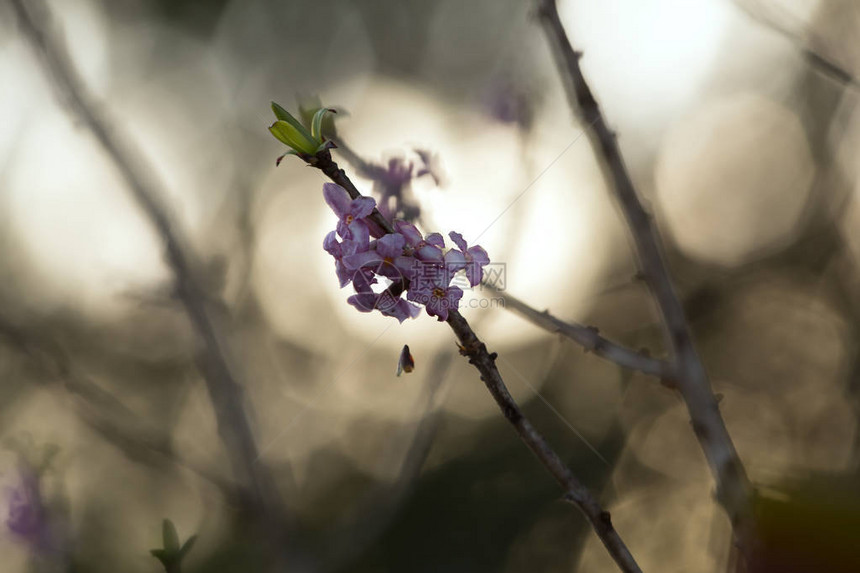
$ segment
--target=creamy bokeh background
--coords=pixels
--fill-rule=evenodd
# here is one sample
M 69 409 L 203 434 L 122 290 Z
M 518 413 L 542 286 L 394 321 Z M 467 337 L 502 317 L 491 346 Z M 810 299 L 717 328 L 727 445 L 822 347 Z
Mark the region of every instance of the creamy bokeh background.
M 272 98 L 291 108 L 297 93 L 314 93 L 349 112 L 337 118 L 340 133 L 364 158 L 376 160 L 417 147 L 439 152 L 448 183 L 439 189 L 421 179 L 413 187 L 431 231 L 457 230 L 506 266 L 507 291 L 541 310 L 597 327 L 615 340 L 665 356 L 658 316 L 636 269 L 625 227 L 580 124 L 572 116 L 545 42 L 525 2 L 277 2 L 270 0 L 164 3 L 144 1 L 52 0 L 72 57 L 95 96 L 164 184 L 173 216 L 209 271 L 204 277 L 221 300 L 222 324 L 252 409 L 263 462 L 275 469 L 284 498 L 321 540 L 329 526 L 374 488 L 397 483 L 420 422 L 439 416 L 429 452 L 395 503 L 378 536 L 340 568 L 355 570 L 425 570 L 604 571 L 610 567 L 603 549 L 510 432 L 474 371 L 457 356 L 450 330 L 425 315 L 406 323 L 353 311 L 320 245 L 335 219 L 321 199 L 322 175 L 291 158 L 274 167 L 280 147 L 266 132 Z M 811 69 L 796 42 L 754 20 L 730 0 L 572 0 L 561 2 L 562 16 L 650 211 L 657 221 L 730 430 L 753 480 L 775 483 L 787 476 L 858 471 L 856 361 L 860 312 L 860 209 L 856 94 Z M 5 6 L 0 9 L 0 245 L 0 315 L 63 350 L 78 374 L 115 394 L 136 416 L 169 435 L 178 454 L 192 465 L 230 476 L 207 393 L 193 365 L 196 340 L 171 292 L 160 241 L 101 148 L 61 103 Z M 729 528 L 713 499 L 711 482 L 680 399 L 653 380 L 624 372 L 501 309 L 470 308 L 464 312 L 500 360 L 512 393 L 573 466 L 609 504 L 615 523 L 646 571 L 725 571 Z M 61 447 L 52 479 L 87 571 L 157 571 L 147 551 L 158 544 L 161 518 L 173 518 L 182 534 L 201 534 L 191 562 L 198 568 L 231 538 L 231 509 L 217 489 L 186 467 L 141 463 L 88 422 L 73 392 L 11 344 L 0 347 L 0 433 Z M 852 71 L 857 69 L 858 9 L 849 2 L 766 0 L 747 4 Z M 503 77 L 528 99 L 533 118 L 527 129 L 497 121 L 486 111 L 486 95 Z M 9 572 L 25 571 L 28 548 L 3 530 L 0 549 Z M 416 373 L 394 377 L 398 351 L 406 342 L 416 357 Z M 12 483 L 16 456 L 6 451 L 0 479 Z M 435 538 L 440 556 L 421 548 Z M 480 304 L 488 292 L 466 293 Z M 353 177 L 368 193 L 372 182 Z

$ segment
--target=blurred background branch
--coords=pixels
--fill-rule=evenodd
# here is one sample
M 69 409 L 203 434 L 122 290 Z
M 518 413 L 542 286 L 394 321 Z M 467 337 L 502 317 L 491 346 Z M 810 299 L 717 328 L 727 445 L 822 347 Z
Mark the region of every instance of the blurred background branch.
M 698 354 L 684 310 L 669 273 L 658 232 L 652 222 L 653 218 L 643 207 L 621 153 L 615 133 L 611 131 L 584 77 L 579 64 L 582 54 L 574 51 L 561 22 L 555 0 L 539 0 L 538 12 L 565 80 L 573 112 L 580 115 L 590 134 L 593 147 L 600 156 L 628 225 L 645 279 L 658 303 L 670 342 L 676 374 L 675 385 L 683 397 L 689 411 L 693 429 L 704 451 L 717 486 L 717 496 L 742 536 L 748 527 L 752 491 L 745 470 L 722 418 L 702 361 Z
M 812 67 L 836 81 L 855 89 L 859 87 L 855 76 L 828 54 L 826 43 L 819 38 L 804 33 L 803 24 L 797 20 L 793 20 L 787 12 L 780 13 L 779 8 L 773 6 L 767 7 L 759 0 L 733 0 L 734 4 L 738 7 L 754 21 L 779 34 L 789 41 L 802 52 Z
M 351 309 L 318 242 L 332 223 L 318 192 L 325 178 L 293 161 L 274 167 L 278 146 L 266 132 L 268 103 L 308 93 L 337 108 L 337 156 L 352 163 L 356 188 L 425 230 L 456 229 L 488 249 L 499 292 L 467 288 L 461 313 L 494 351 L 511 396 L 563 461 L 602 502 L 643 570 L 730 571 L 731 524 L 713 495 L 713 483 L 682 399 L 650 376 L 673 359 L 663 321 L 638 268 L 623 218 L 607 188 L 598 153 L 573 138 L 587 125 L 572 115 L 532 4 L 521 0 L 316 2 L 312 0 L 48 0 L 68 54 L 98 110 L 140 153 L 192 261 L 192 273 L 238 381 L 263 461 L 290 514 L 289 571 L 404 571 L 603 572 L 616 567 L 586 521 L 560 498 L 557 484 L 514 435 L 469 365 L 454 356 L 449 332 L 425 317 L 399 325 Z M 758 0 L 745 6 L 727 0 L 558 0 L 560 21 L 586 55 L 579 63 L 612 126 L 638 196 L 658 227 L 668 269 L 727 427 L 762 501 L 762 565 L 778 554 L 831 571 L 858 571 L 835 540 L 852 530 L 853 484 L 860 470 L 860 295 L 857 89 L 859 11 L 854 0 Z M 121 174 L 30 48 L 10 2 L 0 6 L 0 314 L 13 335 L 0 337 L 0 443 L 17 445 L 0 451 L 0 498 L 0 554 L 9 573 L 73 568 L 81 573 L 155 573 L 159 565 L 146 551 L 159 545 L 165 516 L 199 541 L 182 566 L 187 573 L 236 573 L 267 568 L 271 556 L 246 486 L 232 468 L 200 368 L 203 347 L 178 292 L 161 237 L 128 192 Z M 780 535 L 805 535 L 804 527 L 827 532 L 828 542 L 779 547 Z M 406 343 L 415 357 L 415 372 L 395 377 L 397 355 Z M 632 371 L 583 348 L 593 343 L 628 357 Z M 45 554 L 43 539 L 53 530 L 61 553 Z M 35 480 L 41 449 L 57 453 Z M 586 345 L 556 332 L 570 326 Z M 740 8 L 752 7 L 768 24 L 747 17 Z M 52 356 L 70 366 L 63 377 Z
M 199 264 L 194 259 L 162 202 L 165 195 L 153 169 L 143 165 L 143 154 L 110 123 L 105 112 L 100 110 L 52 27 L 54 21 L 48 6 L 39 0 L 10 0 L 23 33 L 37 52 L 60 93 L 64 95 L 70 108 L 90 131 L 114 163 L 131 192 L 158 231 L 164 243 L 167 260 L 174 274 L 176 294 L 184 306 L 203 346 L 199 366 L 207 385 L 218 422 L 219 430 L 236 476 L 249 491 L 254 509 L 263 519 L 259 526 L 271 537 L 273 554 L 282 556 L 273 563 L 284 563 L 282 549 L 287 538 L 286 509 L 265 464 L 261 462 L 249 419 L 245 411 L 247 406 L 240 383 L 236 378 L 225 354 L 224 335 L 218 331 L 208 297 L 198 284 Z
M 189 469 L 221 490 L 224 495 L 237 501 L 241 499 L 240 494 L 231 484 L 208 469 L 181 458 L 173 448 L 170 434 L 144 420 L 140 419 L 115 396 L 89 379 L 75 372 L 74 366 L 58 345 L 47 340 L 41 340 L 38 333 L 31 333 L 0 318 L 0 336 L 9 346 L 26 355 L 34 366 L 42 370 L 50 383 L 56 383 L 73 398 L 76 411 L 81 420 L 132 459 L 163 468 L 172 463 Z

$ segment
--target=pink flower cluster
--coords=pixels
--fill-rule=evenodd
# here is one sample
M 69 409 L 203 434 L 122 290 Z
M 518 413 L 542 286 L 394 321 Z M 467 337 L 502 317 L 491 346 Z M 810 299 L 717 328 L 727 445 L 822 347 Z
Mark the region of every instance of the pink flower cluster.
M 369 218 L 375 207 L 375 200 L 364 197 L 351 199 L 346 190 L 332 182 L 323 185 L 324 198 L 339 219 L 335 230 L 326 236 L 322 247 L 335 259 L 336 272 L 342 288 L 351 283 L 356 293 L 348 298 L 348 302 L 362 312 L 377 310 L 402 322 L 408 318 L 415 318 L 420 312 L 419 304 L 424 306 L 428 314 L 442 321 L 447 320 L 449 311 L 457 308 L 464 291 L 450 282 L 456 273 L 463 271 L 471 286 L 479 285 L 483 277 L 483 267 L 490 263 L 486 251 L 480 246 L 469 247 L 460 233 L 452 232 L 448 235 L 457 248 L 446 249 L 444 238 L 438 233 L 431 233 L 425 237 L 413 224 L 399 220 L 394 222 L 395 232 L 387 234 Z

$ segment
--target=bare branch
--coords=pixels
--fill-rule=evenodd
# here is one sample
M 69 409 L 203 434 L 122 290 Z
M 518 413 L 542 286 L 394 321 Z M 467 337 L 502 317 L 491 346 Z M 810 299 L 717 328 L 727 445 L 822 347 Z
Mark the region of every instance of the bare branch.
M 604 172 L 611 183 L 632 237 L 643 274 L 659 306 L 674 355 L 677 387 L 686 403 L 695 433 L 707 459 L 717 487 L 717 497 L 735 524 L 746 521 L 750 507 L 751 487 L 742 464 L 722 418 L 702 362 L 696 351 L 682 305 L 676 293 L 665 261 L 659 236 L 648 213 L 643 208 L 625 164 L 614 133 L 610 129 L 582 73 L 579 63 L 582 54 L 573 50 L 559 16 L 555 0 L 538 0 L 538 14 L 565 82 L 572 109 L 588 127 L 591 142 L 604 165 Z
M 734 0 L 734 4 L 752 20 L 776 32 L 794 44 L 800 49 L 811 66 L 835 81 L 855 89 L 860 88 L 856 78 L 847 70 L 836 62 L 833 58 L 829 57 L 819 50 L 810 47 L 810 42 L 804 40 L 799 33 L 791 30 L 789 25 L 779 22 L 774 18 L 768 16 L 762 10 L 750 5 L 750 2 L 742 0 Z
M 603 509 L 597 500 L 586 487 L 582 484 L 525 416 L 510 394 L 495 364 L 496 354 L 488 352 L 486 346 L 475 334 L 464 317 L 456 310 L 450 310 L 448 322 L 460 342 L 461 352 L 480 373 L 483 381 L 506 418 L 526 445 L 547 469 L 565 491 L 565 499 L 575 504 L 587 518 L 596 533 L 620 569 L 625 572 L 642 571 L 613 526 L 609 512 Z
M 560 334 L 580 345 L 585 349 L 621 367 L 642 372 L 668 382 L 674 379 L 673 365 L 667 361 L 651 357 L 611 341 L 600 335 L 597 328 L 562 320 L 545 311 L 539 311 L 513 296 L 490 285 L 484 284 L 481 287 L 487 289 L 504 299 L 504 308 L 512 311 L 537 326 L 550 332 Z
M 237 488 L 210 470 L 185 459 L 176 452 L 167 433 L 139 418 L 115 396 L 87 377 L 76 371 L 65 352 L 50 341 L 35 336 L 0 317 L 0 338 L 45 371 L 51 383 L 60 386 L 72 399 L 75 412 L 83 422 L 132 459 L 157 467 L 163 467 L 170 462 L 189 469 L 221 490 L 228 498 L 237 500 L 242 497 Z
M 164 244 L 167 261 L 174 275 L 176 293 L 204 347 L 199 363 L 216 415 L 219 431 L 228 453 L 234 474 L 251 493 L 256 511 L 265 518 L 268 529 L 276 536 L 286 530 L 282 503 L 267 468 L 258 462 L 259 454 L 252 432 L 241 385 L 235 376 L 226 356 L 224 341 L 214 323 L 205 292 L 197 284 L 198 265 L 163 203 L 164 187 L 156 177 L 156 170 L 145 164 L 142 154 L 125 134 L 115 128 L 94 98 L 68 55 L 57 31 L 52 28 L 51 13 L 42 0 L 9 0 L 18 18 L 20 30 L 38 54 L 44 67 L 71 110 L 96 139 L 125 181 L 132 195 L 157 230 Z

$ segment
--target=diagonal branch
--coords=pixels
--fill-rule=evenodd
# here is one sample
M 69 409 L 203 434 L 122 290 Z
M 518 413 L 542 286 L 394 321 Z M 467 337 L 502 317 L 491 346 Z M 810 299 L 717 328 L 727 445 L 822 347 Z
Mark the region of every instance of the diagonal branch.
M 132 195 L 158 232 L 165 248 L 167 262 L 173 274 L 177 296 L 184 306 L 192 325 L 203 345 L 199 363 L 217 419 L 219 432 L 227 450 L 234 474 L 251 493 L 254 507 L 275 537 L 285 531 L 282 503 L 267 468 L 257 461 L 259 455 L 246 409 L 242 387 L 226 357 L 224 340 L 216 327 L 205 293 L 197 282 L 198 265 L 163 203 L 163 185 L 156 179 L 155 171 L 142 160 L 142 155 L 125 135 L 114 128 L 101 107 L 91 94 L 52 26 L 51 13 L 42 0 L 8 0 L 18 18 L 20 30 L 41 59 L 42 64 L 73 113 L 92 134 L 120 173 Z
M 584 515 L 620 569 L 626 573 L 642 573 L 640 568 L 612 524 L 610 513 L 601 506 L 595 496 L 583 485 L 526 417 L 510 394 L 495 364 L 497 355 L 488 351 L 486 345 L 478 338 L 465 318 L 455 309 L 450 309 L 447 321 L 459 341 L 460 351 L 479 372 L 483 381 L 505 417 L 522 440 L 560 485 L 564 491 L 566 500 L 576 505 Z M 328 149 L 317 154 L 310 163 L 346 190 L 353 199 L 363 196 L 345 173 L 332 159 Z
M 355 199 L 362 196 L 360 192 L 346 174 L 331 158 L 330 152 L 326 149 L 310 159 L 309 164 L 319 169 L 334 182 L 339 185 L 347 191 L 351 198 Z M 385 219 L 375 206 L 373 211 L 368 218 L 379 226 L 386 233 L 390 234 L 395 232 L 389 221 Z
M 579 62 L 582 54 L 573 49 L 561 22 L 555 0 L 537 0 L 538 14 L 563 77 L 573 111 L 580 116 L 582 123 L 589 126 L 589 136 L 597 154 L 602 160 L 605 175 L 611 182 L 619 205 L 626 219 L 644 276 L 659 306 L 674 355 L 677 373 L 676 384 L 687 406 L 695 434 L 704 452 L 717 486 L 717 497 L 736 526 L 742 526 L 748 516 L 751 498 L 751 487 L 742 464 L 722 418 L 705 370 L 693 343 L 693 338 L 680 301 L 676 293 L 665 261 L 659 236 L 650 216 L 644 209 L 625 164 L 615 135 L 610 129 L 583 75 Z
M 797 46 L 812 67 L 834 80 L 854 89 L 860 88 L 860 84 L 855 76 L 832 58 L 820 51 L 810 47 L 810 42 L 801 38 L 799 33 L 792 30 L 789 25 L 777 22 L 775 18 L 769 17 L 764 13 L 760 6 L 754 6 L 749 2 L 742 0 L 735 0 L 731 2 L 748 17 L 759 24 L 766 27 L 779 34 Z
M 139 418 L 115 396 L 75 370 L 68 357 L 56 344 L 35 336 L 0 317 L 0 339 L 27 357 L 48 375 L 51 383 L 60 386 L 72 400 L 74 409 L 81 420 L 132 459 L 157 467 L 162 467 L 168 462 L 187 468 L 217 487 L 230 499 L 240 500 L 243 494 L 232 484 L 207 468 L 185 459 L 176 452 L 167 433 Z
M 610 513 L 602 508 L 591 492 L 582 484 L 525 416 L 510 394 L 495 364 L 497 354 L 488 352 L 486 346 L 475 334 L 464 317 L 456 310 L 451 310 L 447 321 L 460 342 L 461 352 L 480 373 L 483 381 L 506 418 L 526 445 L 545 467 L 565 491 L 565 499 L 576 505 L 585 516 L 613 559 L 622 571 L 642 571 L 612 525 Z
M 504 298 L 504 307 L 539 327 L 550 332 L 560 334 L 582 346 L 586 350 L 619 366 L 654 376 L 668 383 L 674 379 L 673 365 L 667 361 L 651 357 L 605 338 L 600 335 L 597 328 L 583 325 L 573 322 L 563 321 L 546 311 L 539 311 L 515 297 L 488 284 L 481 286 Z

